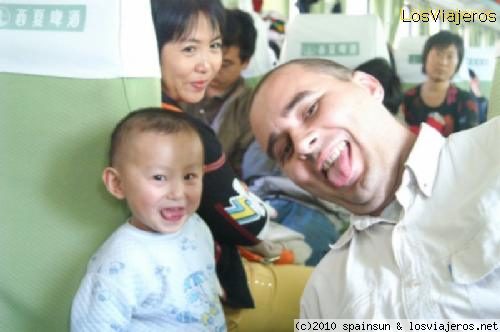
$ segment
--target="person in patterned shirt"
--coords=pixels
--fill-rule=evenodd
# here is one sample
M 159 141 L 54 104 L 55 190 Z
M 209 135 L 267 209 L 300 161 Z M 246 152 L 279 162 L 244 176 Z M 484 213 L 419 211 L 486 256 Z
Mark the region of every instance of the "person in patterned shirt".
M 478 107 L 474 96 L 470 93 L 457 87 L 451 80 L 460 67 L 464 54 L 464 45 L 461 37 L 448 31 L 440 31 L 428 39 L 424 45 L 422 71 L 427 77 L 425 82 L 407 91 L 404 96 L 403 109 L 405 120 L 411 130 L 415 133 L 419 132 L 421 123 L 426 123 L 438 130 L 445 137 L 453 133 L 476 126 L 478 122 Z

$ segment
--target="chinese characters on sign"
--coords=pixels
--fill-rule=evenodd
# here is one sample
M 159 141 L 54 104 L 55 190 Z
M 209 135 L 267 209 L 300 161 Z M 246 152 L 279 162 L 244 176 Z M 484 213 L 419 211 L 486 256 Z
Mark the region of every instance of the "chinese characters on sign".
M 359 42 L 325 42 L 321 43 L 315 42 L 317 43 L 302 43 L 301 48 L 301 55 L 305 57 L 334 56 L 356 56 L 360 54 L 360 47 Z
M 83 31 L 85 26 L 86 12 L 86 5 L 48 5 L 14 4 L 0 4 L 0 29 L 17 30 L 29 30 L 74 31 Z

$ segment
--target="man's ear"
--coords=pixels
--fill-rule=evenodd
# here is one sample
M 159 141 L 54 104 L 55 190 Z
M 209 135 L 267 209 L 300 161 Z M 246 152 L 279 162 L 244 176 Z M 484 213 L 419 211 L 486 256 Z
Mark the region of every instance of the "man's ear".
M 110 193 L 116 198 L 121 200 L 125 198 L 122 186 L 120 175 L 116 169 L 112 167 L 106 167 L 103 172 L 102 177 L 105 186 L 109 193 Z
M 376 78 L 371 75 L 361 71 L 355 71 L 353 75 L 353 81 L 369 91 L 370 94 L 376 99 L 382 103 L 384 96 L 384 89 L 380 82 Z

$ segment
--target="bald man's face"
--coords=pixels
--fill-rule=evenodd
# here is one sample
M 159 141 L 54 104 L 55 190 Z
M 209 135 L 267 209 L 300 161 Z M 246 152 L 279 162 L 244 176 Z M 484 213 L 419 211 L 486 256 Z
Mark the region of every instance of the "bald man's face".
M 342 81 L 330 75 L 307 70 L 299 64 L 289 64 L 273 73 L 263 84 L 255 97 L 251 110 L 251 122 L 252 128 L 260 145 L 274 159 L 278 161 L 285 173 L 296 183 L 314 195 L 341 205 L 355 213 L 366 214 L 375 210 L 387 199 L 386 188 L 392 176 L 389 154 L 393 154 L 384 131 L 384 125 L 394 125 L 392 117 L 382 106 L 383 90 L 379 83 L 373 77 L 356 71 L 351 81 Z

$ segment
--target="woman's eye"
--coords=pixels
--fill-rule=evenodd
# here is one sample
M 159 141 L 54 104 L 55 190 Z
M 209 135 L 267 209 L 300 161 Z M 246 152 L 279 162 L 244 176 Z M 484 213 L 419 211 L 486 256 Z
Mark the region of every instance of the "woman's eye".
M 213 49 L 217 49 L 217 50 L 222 48 L 222 43 L 220 42 L 215 42 L 211 44 L 211 48 Z
M 159 181 L 164 181 L 166 180 L 166 176 L 162 175 L 154 175 L 153 178 L 154 180 Z
M 195 48 L 194 46 L 187 46 L 183 48 L 182 51 L 186 53 L 194 53 L 196 49 Z

